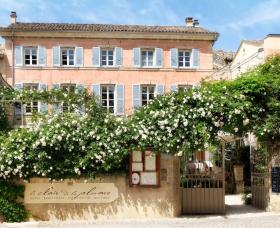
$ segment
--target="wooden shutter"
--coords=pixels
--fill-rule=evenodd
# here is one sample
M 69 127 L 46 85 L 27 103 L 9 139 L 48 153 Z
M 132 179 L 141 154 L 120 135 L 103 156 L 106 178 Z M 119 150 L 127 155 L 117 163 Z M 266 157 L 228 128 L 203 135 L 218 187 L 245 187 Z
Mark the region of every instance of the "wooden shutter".
M 159 67 L 163 67 L 163 49 L 161 48 L 155 48 L 156 63 L 155 66 L 161 68 Z
M 22 114 L 22 110 L 21 103 L 15 103 L 14 111 L 15 115 L 20 116 Z M 14 87 L 16 90 L 20 90 L 23 89 L 23 83 L 16 83 L 14 86 Z
M 42 46 L 38 46 L 38 65 L 41 66 L 46 66 L 46 48 Z
M 62 112 L 63 111 L 62 108 L 62 104 L 60 103 L 53 103 L 52 105 L 53 113 L 56 113 L 57 114 Z M 60 84 L 53 84 L 52 88 L 56 90 L 59 90 L 60 88 Z
M 117 67 L 121 67 L 122 66 L 123 56 L 122 49 L 123 48 L 117 47 L 115 49 L 115 64 Z
M 95 96 L 97 96 L 98 99 L 100 99 L 100 84 L 93 84 L 92 86 L 92 90 Z
M 156 85 L 156 95 L 158 96 L 159 95 L 163 95 L 164 93 L 164 85 Z
M 92 60 L 94 68 L 95 67 L 100 67 L 100 47 L 93 47 L 92 52 L 92 56 L 93 60 Z
M 193 49 L 192 51 L 193 63 L 193 67 L 199 68 L 200 64 L 200 50 L 198 49 Z
M 83 47 L 76 47 L 75 50 L 75 66 L 78 67 L 83 67 Z
M 141 106 L 141 86 L 139 85 L 133 85 L 133 108 L 134 110 Z
M 173 92 L 179 91 L 178 90 L 178 85 L 171 85 L 170 91 Z
M 22 66 L 23 64 L 23 47 L 21 46 L 15 46 L 15 66 Z
M 59 67 L 61 65 L 60 62 L 60 46 L 56 46 L 54 47 L 53 48 L 53 66 Z
M 46 113 L 47 115 L 48 111 L 48 103 L 47 103 L 40 101 L 39 100 L 38 107 L 38 111 L 42 113 Z M 40 82 L 39 86 L 39 90 L 42 91 L 47 90 L 47 84 L 41 84 Z
M 174 48 L 170 49 L 170 58 L 171 62 L 170 64 L 172 68 L 177 68 L 178 66 L 178 50 L 177 48 Z
M 116 105 L 117 103 L 116 110 L 116 115 L 124 115 L 125 111 L 124 106 L 124 85 L 116 85 Z
M 133 63 L 134 67 L 141 67 L 141 49 L 139 48 L 133 48 Z

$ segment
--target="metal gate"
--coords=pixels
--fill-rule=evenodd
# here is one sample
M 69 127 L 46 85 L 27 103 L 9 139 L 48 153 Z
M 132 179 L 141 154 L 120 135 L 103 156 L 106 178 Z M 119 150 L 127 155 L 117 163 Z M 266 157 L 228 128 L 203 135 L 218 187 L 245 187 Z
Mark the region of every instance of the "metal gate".
M 269 201 L 269 173 L 251 173 L 251 181 L 252 201 L 252 205 L 257 208 L 265 210 L 266 209 L 267 209 Z
M 185 170 L 182 176 L 182 210 L 183 214 L 221 214 L 225 213 L 225 194 L 224 171 L 224 146 L 216 153 L 216 159 L 210 158 L 211 156 L 206 153 L 208 152 L 197 152 L 190 158 L 185 159 L 184 164 L 186 164 Z M 216 160 L 213 165 L 213 160 Z

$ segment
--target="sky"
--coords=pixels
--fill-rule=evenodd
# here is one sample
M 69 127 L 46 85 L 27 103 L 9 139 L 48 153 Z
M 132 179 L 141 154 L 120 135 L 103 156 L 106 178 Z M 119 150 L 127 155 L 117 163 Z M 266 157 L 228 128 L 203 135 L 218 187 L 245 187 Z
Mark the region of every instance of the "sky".
M 127 24 L 160 25 L 185 25 L 185 17 L 192 17 L 199 20 L 201 27 L 218 32 L 220 35 L 214 47 L 216 49 L 222 49 L 228 51 L 236 51 L 242 39 L 262 39 L 268 34 L 280 33 L 280 0 L 0 0 L 0 26 L 7 26 L 10 22 L 10 11 L 16 11 L 18 16 L 17 20 L 20 22 L 51 22 L 74 23 L 94 23 Z

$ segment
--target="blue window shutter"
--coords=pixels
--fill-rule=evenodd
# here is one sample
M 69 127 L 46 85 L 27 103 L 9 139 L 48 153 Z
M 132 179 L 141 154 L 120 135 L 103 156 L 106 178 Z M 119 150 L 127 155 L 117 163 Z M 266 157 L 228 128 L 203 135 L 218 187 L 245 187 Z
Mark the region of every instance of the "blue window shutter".
M 141 49 L 139 48 L 133 48 L 133 63 L 134 67 L 141 67 Z
M 198 49 L 193 49 L 192 51 L 193 63 L 193 67 L 194 67 L 198 68 L 200 65 L 200 50 Z
M 75 66 L 78 67 L 83 67 L 83 47 L 76 47 L 75 50 Z
M 92 90 L 95 96 L 97 96 L 98 99 L 100 99 L 100 84 L 93 84 L 92 86 Z
M 158 96 L 159 95 L 163 95 L 164 93 L 164 85 L 157 85 L 156 88 L 156 95 Z
M 60 84 L 53 84 L 52 88 L 56 90 L 59 90 L 60 88 Z
M 56 66 L 57 67 L 61 65 L 60 62 L 60 46 L 54 46 L 53 49 L 53 66 Z
M 16 83 L 14 86 L 15 89 L 18 90 L 24 89 L 23 88 L 23 83 Z
M 48 103 L 40 102 L 38 104 L 38 110 L 39 112 L 47 114 L 48 112 Z M 42 91 L 47 90 L 47 84 L 41 84 L 40 82 L 39 86 L 39 90 Z
M 134 110 L 141 106 L 141 86 L 139 85 L 133 85 L 133 108 Z
M 116 92 L 117 100 L 116 115 L 124 115 L 125 111 L 124 110 L 124 85 L 116 85 Z
M 170 91 L 173 92 L 179 91 L 178 90 L 178 85 L 171 85 Z
M 92 51 L 93 65 L 95 67 L 100 67 L 100 47 L 93 47 Z
M 42 46 L 38 46 L 38 65 L 41 66 L 46 66 L 46 48 Z
M 115 65 L 119 67 L 120 67 L 122 66 L 123 54 L 122 48 L 118 47 L 116 47 L 115 50 L 115 59 L 116 57 L 115 61 Z
M 15 53 L 15 66 L 22 66 L 23 64 L 23 47 L 21 46 L 15 46 L 15 51 L 14 49 Z
M 178 49 L 176 48 L 172 48 L 171 50 L 170 48 L 170 53 L 171 67 L 173 68 L 177 68 L 178 66 Z
M 61 103 L 54 103 L 52 104 L 53 112 L 53 113 L 58 114 L 63 112 L 63 108 Z
M 156 67 L 163 67 L 163 49 L 161 48 L 155 48 L 156 60 Z
M 83 93 L 83 92 L 85 88 L 83 84 L 77 84 L 76 87 L 76 92 L 79 93 Z

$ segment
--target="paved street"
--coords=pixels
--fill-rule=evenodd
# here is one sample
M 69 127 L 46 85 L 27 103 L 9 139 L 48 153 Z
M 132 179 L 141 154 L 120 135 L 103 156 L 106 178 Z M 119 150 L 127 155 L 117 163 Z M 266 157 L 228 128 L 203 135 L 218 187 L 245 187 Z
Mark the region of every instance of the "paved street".
M 30 228 L 53 228 L 57 227 L 78 228 L 90 227 L 111 228 L 141 228 L 145 227 L 154 228 L 177 228 L 187 227 L 200 228 L 204 227 L 211 228 L 223 228 L 227 227 L 232 228 L 242 227 L 255 228 L 280 228 L 280 213 L 264 212 L 250 206 L 242 205 L 242 203 L 239 196 L 226 196 L 227 211 L 226 215 L 198 216 L 186 216 L 179 218 L 150 219 L 139 220 L 133 219 L 105 221 L 76 221 L 54 222 L 30 222 L 18 224 L 3 224 L 0 228 L 15 228 L 19 227 Z

